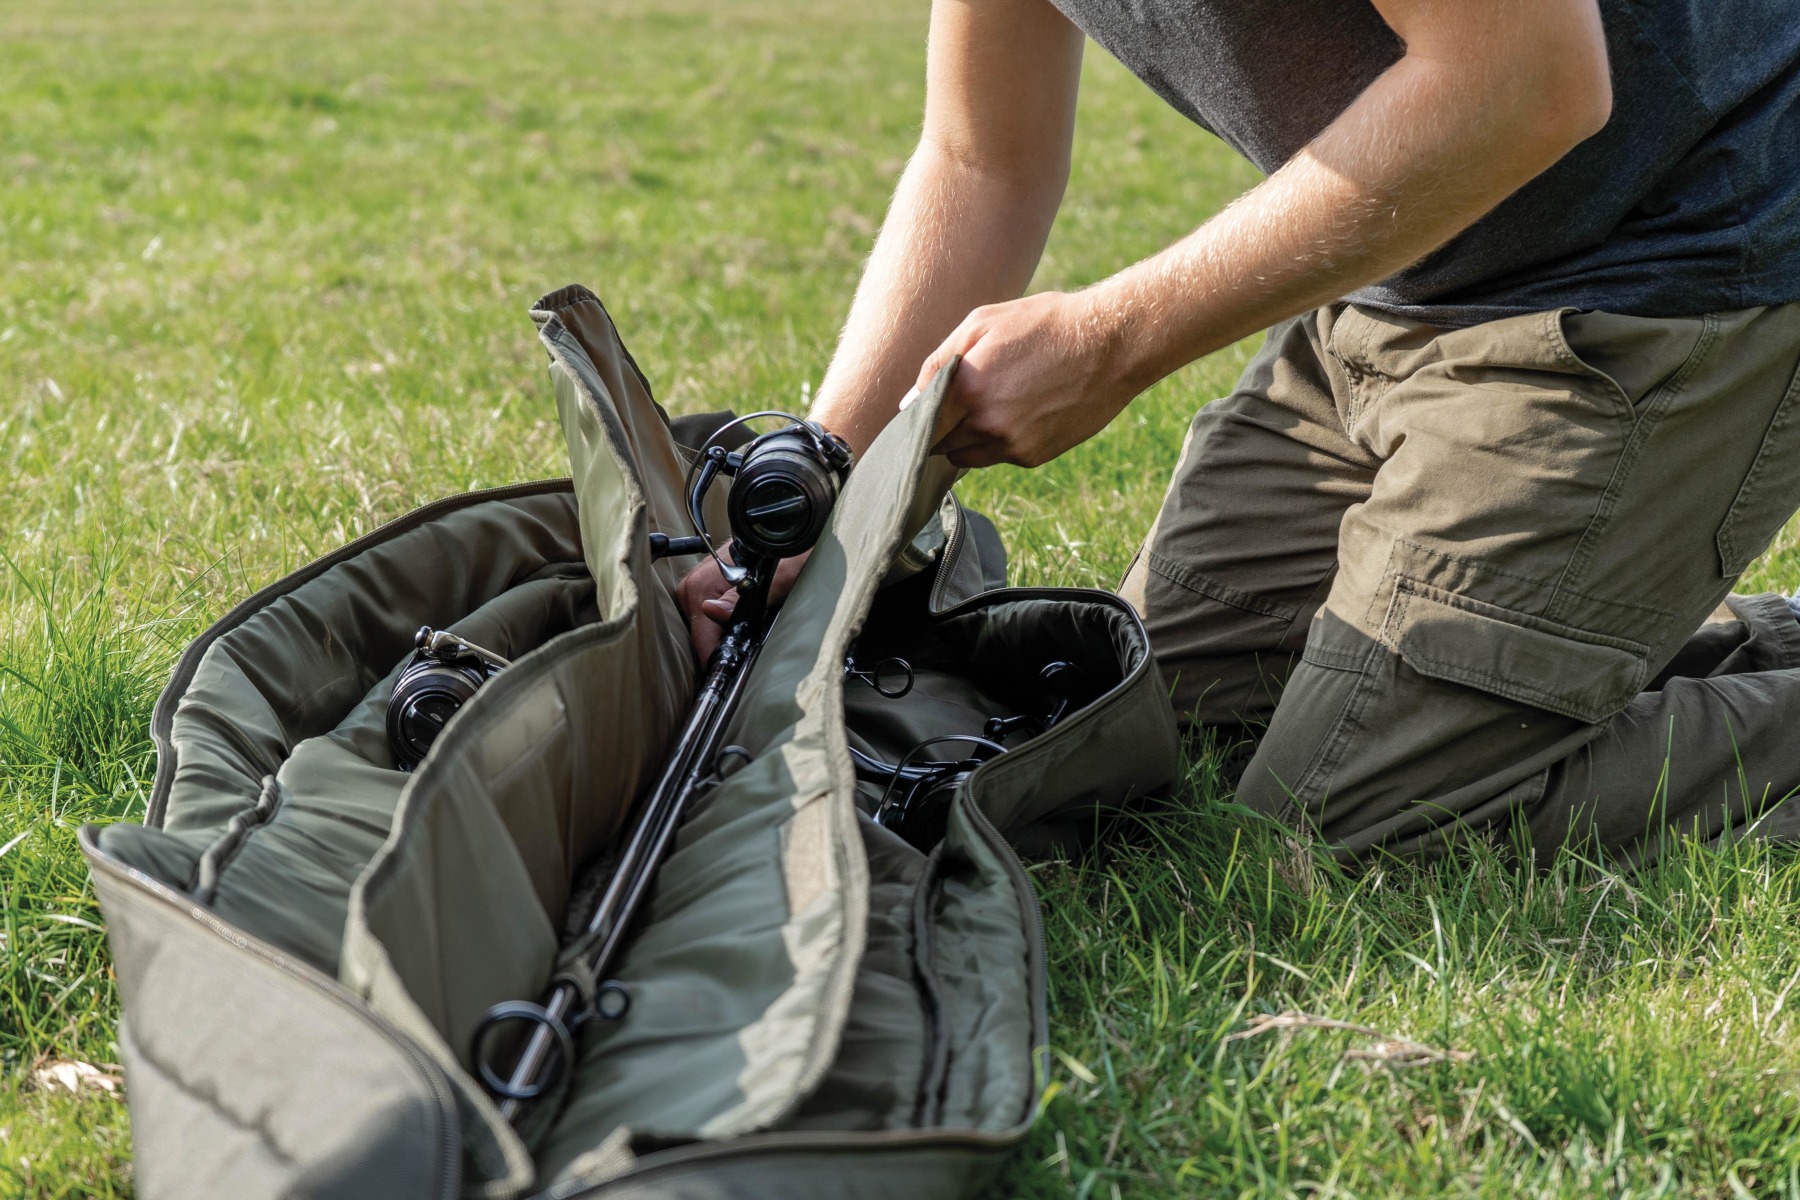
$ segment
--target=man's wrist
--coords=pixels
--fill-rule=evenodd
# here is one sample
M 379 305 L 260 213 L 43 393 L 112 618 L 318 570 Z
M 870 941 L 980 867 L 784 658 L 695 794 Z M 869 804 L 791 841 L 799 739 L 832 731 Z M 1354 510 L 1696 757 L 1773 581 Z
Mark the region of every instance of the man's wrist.
M 864 436 L 863 421 L 854 406 L 838 402 L 830 395 L 822 395 L 816 399 L 807 414 L 807 419 L 826 431 L 843 439 L 857 457 L 861 456 L 872 436 Z
M 1070 295 L 1076 307 L 1074 320 L 1077 334 L 1093 366 L 1096 383 L 1104 389 L 1135 396 L 1168 372 L 1157 369 L 1153 330 L 1142 320 L 1140 311 L 1115 276 Z

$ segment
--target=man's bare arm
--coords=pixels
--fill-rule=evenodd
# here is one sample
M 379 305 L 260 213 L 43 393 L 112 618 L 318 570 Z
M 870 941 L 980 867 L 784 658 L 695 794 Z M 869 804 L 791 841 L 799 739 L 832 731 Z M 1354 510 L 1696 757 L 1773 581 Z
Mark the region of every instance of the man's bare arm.
M 1046 0 L 935 0 L 929 40 L 926 114 L 920 143 L 901 179 L 811 414 L 862 453 L 892 416 L 924 357 L 976 306 L 1020 297 L 1034 272 L 1067 182 L 1083 36 Z M 710 657 L 737 599 L 714 564 L 707 560 L 684 578 L 676 593 L 701 661 Z M 790 559 L 775 574 L 775 595 L 785 594 L 800 564 Z
M 1184 364 L 1250 333 L 1388 276 L 1449 240 L 1604 125 L 1611 111 L 1610 77 L 1596 0 L 1375 0 L 1376 7 L 1406 43 L 1405 54 L 1302 152 L 1212 220 L 1169 248 L 1080 293 L 1048 293 L 975 310 L 923 364 L 922 381 L 954 352 L 966 356 L 940 424 L 939 450 L 960 466 L 1043 463 L 1098 431 L 1145 387 Z
M 1039 261 L 1067 181 L 1083 38 L 1047 0 L 937 0 L 932 10 L 928 57 L 926 108 L 921 140 L 897 187 L 812 414 L 862 451 L 890 418 L 918 371 L 919 364 L 973 308 L 1022 295 Z

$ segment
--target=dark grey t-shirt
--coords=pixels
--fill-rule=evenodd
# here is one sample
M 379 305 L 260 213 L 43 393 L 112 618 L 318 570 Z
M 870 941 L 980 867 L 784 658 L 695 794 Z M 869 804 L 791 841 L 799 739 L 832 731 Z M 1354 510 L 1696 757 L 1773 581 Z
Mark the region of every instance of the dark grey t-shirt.
M 1614 110 L 1608 125 L 1445 247 L 1350 299 L 1438 324 L 1456 325 L 1562 306 L 1669 317 L 1800 299 L 1800 0 L 1600 0 L 1613 75 Z M 1368 0 L 1053 0 L 1057 7 L 1180 111 L 1220 137 L 1266 172 L 1275 170 L 1322 130 L 1403 53 L 1401 44 Z

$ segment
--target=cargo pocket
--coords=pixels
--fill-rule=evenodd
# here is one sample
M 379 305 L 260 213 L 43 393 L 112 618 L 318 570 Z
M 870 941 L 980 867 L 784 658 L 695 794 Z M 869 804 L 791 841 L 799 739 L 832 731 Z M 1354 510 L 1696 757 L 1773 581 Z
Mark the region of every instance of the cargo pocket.
M 1454 682 L 1589 723 L 1601 721 L 1621 710 L 1641 689 L 1647 676 L 1649 648 L 1643 644 L 1573 628 L 1449 593 L 1401 576 L 1397 583 L 1383 638 L 1410 668 L 1427 677 Z
M 1800 505 L 1800 410 L 1800 373 L 1796 375 L 1767 428 L 1757 454 L 1716 536 L 1723 577 L 1734 580 L 1765 550 Z

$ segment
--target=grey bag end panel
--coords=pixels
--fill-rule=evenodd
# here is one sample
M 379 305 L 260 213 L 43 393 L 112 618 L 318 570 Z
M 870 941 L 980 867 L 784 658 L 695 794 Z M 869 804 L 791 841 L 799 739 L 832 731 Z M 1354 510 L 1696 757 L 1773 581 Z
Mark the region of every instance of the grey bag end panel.
M 124 1009 L 120 1040 L 134 1129 L 135 1186 L 142 1200 L 224 1200 L 278 1195 L 306 1200 L 341 1200 L 377 1196 L 408 1200 L 448 1200 L 459 1192 L 459 1122 L 444 1079 L 423 1056 L 378 1026 L 353 998 L 330 981 L 252 941 L 154 880 L 126 869 L 100 850 L 91 825 L 80 832 L 103 910 Z
M 417 622 L 431 620 L 508 656 L 592 617 L 592 584 L 583 565 L 553 558 L 576 553 L 573 507 L 566 492 L 513 501 L 490 501 L 443 514 L 340 562 L 275 598 L 211 640 L 188 678 L 188 691 L 174 709 L 171 755 L 159 759 L 159 775 L 173 770 L 167 829 L 114 825 L 100 833 L 101 849 L 204 902 L 226 920 L 335 976 L 351 886 L 387 837 L 392 810 L 408 776 L 393 769 L 384 729 L 385 705 Z M 296 730 L 324 724 L 320 713 L 303 725 L 275 720 L 278 706 L 261 689 L 289 685 L 311 696 L 340 695 L 378 670 L 386 671 L 333 726 L 289 744 Z M 403 581 L 476 609 L 395 610 L 384 625 L 337 625 L 347 611 L 363 621 L 385 590 Z M 448 577 L 435 587 L 428 569 L 448 542 L 461 551 L 441 569 L 461 571 L 468 560 L 482 559 L 488 577 L 473 587 Z M 333 652 L 328 656 L 288 642 L 312 627 L 328 631 L 312 640 Z M 254 741 L 267 747 L 274 773 L 254 777 L 266 758 L 250 748 Z M 299 679 L 279 673 L 311 665 L 327 674 Z M 396 627 L 409 627 L 404 651 L 394 649 Z

